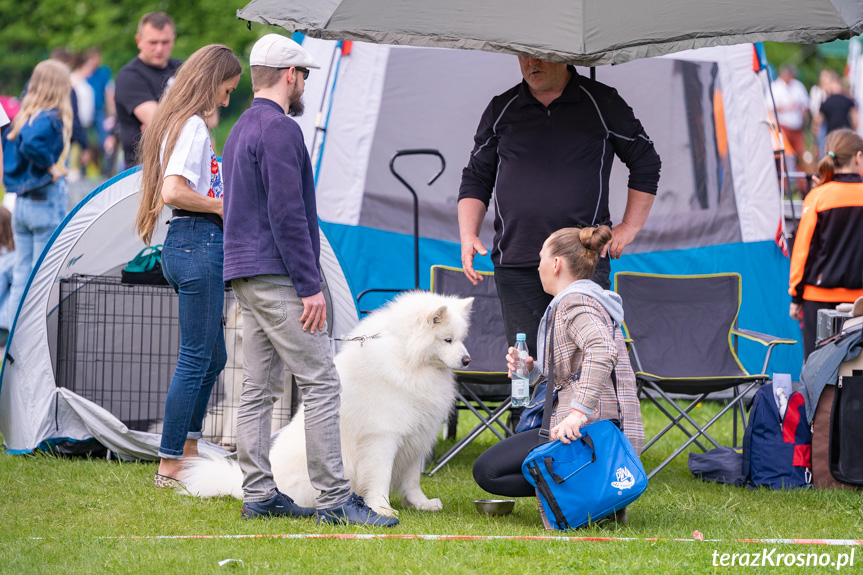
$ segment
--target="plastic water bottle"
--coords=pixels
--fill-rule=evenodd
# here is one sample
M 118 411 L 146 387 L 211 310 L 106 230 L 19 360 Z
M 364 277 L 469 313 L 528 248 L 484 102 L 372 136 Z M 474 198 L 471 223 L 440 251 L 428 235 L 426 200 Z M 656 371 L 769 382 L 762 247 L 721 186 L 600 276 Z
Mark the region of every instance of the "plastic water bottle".
M 512 387 L 512 393 L 511 402 L 513 406 L 520 407 L 528 405 L 529 401 L 529 371 L 526 364 L 526 360 L 529 355 L 526 339 L 526 334 L 522 333 L 518 333 L 516 339 L 515 347 L 517 351 L 517 357 L 515 361 L 515 368 L 512 373 L 511 381 Z

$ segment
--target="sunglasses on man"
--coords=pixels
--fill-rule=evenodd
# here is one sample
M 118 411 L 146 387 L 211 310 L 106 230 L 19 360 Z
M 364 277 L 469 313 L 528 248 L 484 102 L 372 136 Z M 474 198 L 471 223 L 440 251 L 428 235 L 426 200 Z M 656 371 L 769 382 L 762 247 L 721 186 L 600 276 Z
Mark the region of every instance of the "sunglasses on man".
M 300 67 L 294 67 L 297 73 L 301 73 L 303 77 L 304 80 L 307 80 L 309 76 L 310 72 L 310 70 L 306 68 Z
M 306 68 L 295 66 L 290 67 L 278 68 L 278 70 L 285 70 L 291 68 L 295 68 L 296 72 L 302 74 L 304 80 L 307 80 L 309 76 L 310 72 L 310 70 Z

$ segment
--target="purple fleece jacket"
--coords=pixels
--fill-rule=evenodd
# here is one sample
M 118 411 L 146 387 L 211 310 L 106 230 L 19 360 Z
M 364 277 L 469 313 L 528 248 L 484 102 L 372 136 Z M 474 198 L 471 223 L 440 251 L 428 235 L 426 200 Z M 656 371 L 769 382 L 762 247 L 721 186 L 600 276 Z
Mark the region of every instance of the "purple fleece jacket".
M 321 292 L 321 278 L 319 270 L 320 243 L 313 173 L 310 158 L 298 123 L 286 116 L 282 107 L 269 99 L 255 98 L 249 110 L 243 113 L 233 128 L 226 142 L 223 157 L 223 172 L 225 184 L 224 205 L 224 280 L 272 274 L 290 276 L 299 297 L 307 297 Z

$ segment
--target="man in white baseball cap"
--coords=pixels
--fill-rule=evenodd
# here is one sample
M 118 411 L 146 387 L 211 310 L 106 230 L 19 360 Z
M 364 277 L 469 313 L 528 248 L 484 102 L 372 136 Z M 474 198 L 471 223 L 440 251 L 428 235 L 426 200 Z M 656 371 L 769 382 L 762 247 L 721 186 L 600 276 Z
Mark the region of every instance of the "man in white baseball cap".
M 272 75 L 283 70 L 294 68 L 296 74 L 302 74 L 303 82 L 294 82 L 295 93 L 290 94 L 290 99 L 288 113 L 293 116 L 300 116 L 303 112 L 302 94 L 311 69 L 320 69 L 320 65 L 301 45 L 286 37 L 276 34 L 268 34 L 256 42 L 250 54 L 250 64 L 253 70 L 257 67 L 269 68 L 267 74 Z
M 326 306 L 320 271 L 320 244 L 313 171 L 300 126 L 289 116 L 302 113 L 301 99 L 310 69 L 321 67 L 296 41 L 271 33 L 254 44 L 250 57 L 254 103 L 235 123 L 223 151 L 223 172 L 225 180 L 224 221 L 224 281 L 229 281 L 243 312 L 244 379 L 237 420 L 237 458 L 243 474 L 243 503 L 241 517 L 247 519 L 272 516 L 295 517 L 315 516 L 318 522 L 374 525 L 388 527 L 398 525 L 398 519 L 377 514 L 354 492 L 345 476 L 340 443 L 340 378 L 334 365 L 326 321 Z M 269 459 L 272 406 L 282 392 L 283 364 L 294 375 L 304 399 L 307 468 L 312 485 L 319 493 L 315 509 L 302 507 L 277 489 Z

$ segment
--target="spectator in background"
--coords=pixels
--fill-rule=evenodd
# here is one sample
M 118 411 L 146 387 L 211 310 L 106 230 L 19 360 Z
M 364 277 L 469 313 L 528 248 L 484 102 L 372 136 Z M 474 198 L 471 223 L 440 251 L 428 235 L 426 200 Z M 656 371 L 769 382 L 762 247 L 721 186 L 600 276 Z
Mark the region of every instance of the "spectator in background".
M 835 71 L 828 69 L 822 69 L 819 75 L 818 83 L 813 85 L 809 92 L 810 104 L 811 131 L 816 143 L 816 157 L 821 157 L 824 152 L 824 139 L 827 133 L 827 130 L 820 113 L 821 106 L 827 98 L 831 95 L 831 91 L 834 80 L 838 80 L 838 75 Z
M 70 94 L 73 115 L 72 126 L 71 143 L 79 145 L 83 151 L 89 148 L 89 143 L 86 131 L 82 125 L 79 117 L 77 95 L 73 89 Z M 50 55 L 50 59 L 63 63 L 71 70 L 74 64 L 72 56 L 65 47 L 58 47 L 53 49 Z M 22 95 L 22 100 L 28 89 L 29 82 L 25 86 Z M 70 87 L 71 85 L 71 74 L 70 76 Z
M 91 146 L 91 150 L 96 150 L 98 163 L 104 176 L 111 176 L 116 147 L 116 137 L 114 133 L 116 122 L 116 112 L 114 96 L 115 88 L 111 69 L 102 63 L 101 51 L 97 46 L 85 51 L 85 56 L 90 62 L 93 72 L 87 79 L 88 84 L 93 88 L 95 113 L 93 123 L 99 147 Z
M 802 158 L 805 151 L 805 142 L 803 134 L 803 129 L 809 106 L 809 97 L 804 85 L 796 77 L 797 73 L 793 66 L 784 66 L 780 69 L 779 76 L 772 84 L 772 90 L 778 116 L 777 120 L 784 138 L 786 154 L 789 160 L 789 171 L 795 171 L 798 161 Z
M 0 104 L 0 131 L 5 132 L 5 128 L 10 122 L 9 118 L 3 106 Z M 3 180 L 3 164 L 4 160 L 3 155 L 3 146 L 1 141 L 0 144 L 0 186 L 2 186 Z M 0 201 L 2 201 L 2 194 L 0 194 Z
M 860 223 L 863 212 L 863 139 L 849 128 L 828 133 L 825 142 L 827 152 L 818 165 L 818 174 L 821 184 L 810 192 L 804 199 L 802 215 L 797 231 L 791 259 L 789 292 L 792 297 L 789 314 L 794 319 L 802 322 L 804 359 L 814 350 L 818 309 L 833 309 L 838 303 L 853 302 L 863 294 L 863 227 Z
M 14 208 L 13 227 L 16 261 L 9 303 L 9 310 L 16 310 L 27 281 L 36 261 L 54 230 L 66 214 L 67 204 L 67 191 L 65 177 L 66 160 L 69 153 L 73 119 L 70 72 L 67 66 L 55 60 L 45 60 L 36 66 L 29 83 L 29 89 L 4 141 L 4 181 L 7 191 L 17 195 Z
M 0 206 L 0 347 L 5 346 L 7 341 L 12 321 L 16 310 L 10 310 L 8 305 L 13 277 L 15 263 L 14 242 L 12 226 L 12 216 L 7 208 Z
M 820 120 L 825 126 L 827 133 L 844 128 L 848 128 L 856 130 L 858 123 L 858 116 L 855 102 L 844 93 L 844 88 L 838 74 L 834 74 L 831 79 L 829 90 L 829 94 L 820 107 Z
M 90 128 L 93 124 L 95 113 L 95 93 L 93 89 L 87 81 L 95 70 L 90 60 L 89 62 L 84 53 L 75 53 L 72 58 L 71 74 L 70 76 L 73 90 L 75 91 L 78 104 L 77 108 L 78 116 L 82 126 L 85 130 Z
M 136 149 L 143 133 L 154 115 L 160 98 L 173 82 L 175 74 L 182 61 L 170 58 L 176 36 L 174 21 L 167 15 L 161 12 L 152 12 L 144 15 L 139 22 L 135 38 L 140 54 L 124 66 L 117 75 L 115 97 L 120 134 L 125 157 L 125 166 L 130 167 L 140 163 Z
M 95 94 L 87 79 L 96 70 L 83 53 L 72 54 L 71 77 L 72 90 L 75 95 L 77 116 L 85 133 L 89 131 L 93 125 L 95 113 Z M 85 172 L 91 158 L 88 136 L 86 146 L 73 141 L 73 155 L 70 165 L 69 181 L 74 181 L 81 177 Z

